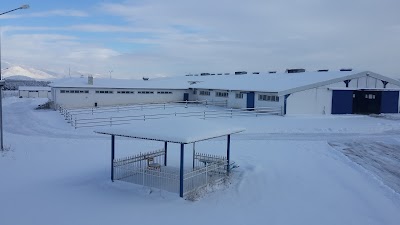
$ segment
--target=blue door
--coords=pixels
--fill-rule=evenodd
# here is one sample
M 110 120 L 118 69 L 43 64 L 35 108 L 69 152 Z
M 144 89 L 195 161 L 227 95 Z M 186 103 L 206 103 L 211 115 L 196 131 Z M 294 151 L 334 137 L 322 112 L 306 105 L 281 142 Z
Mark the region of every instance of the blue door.
M 397 91 L 383 91 L 381 97 L 381 108 L 380 112 L 383 113 L 398 113 L 399 94 L 399 92 Z
M 333 90 L 332 97 L 332 109 L 331 113 L 334 114 L 352 114 L 353 112 L 353 91 L 349 90 Z
M 189 94 L 188 93 L 184 93 L 184 97 L 183 101 L 188 101 L 189 99 Z
M 255 104 L 254 106 L 255 98 L 255 93 L 253 92 L 248 92 L 247 95 L 247 103 L 246 108 L 254 108 Z

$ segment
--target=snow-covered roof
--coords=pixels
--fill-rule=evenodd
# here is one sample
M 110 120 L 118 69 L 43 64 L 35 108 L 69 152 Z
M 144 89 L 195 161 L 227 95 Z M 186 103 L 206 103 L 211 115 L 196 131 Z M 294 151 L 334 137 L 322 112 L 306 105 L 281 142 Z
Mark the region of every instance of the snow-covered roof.
M 94 78 L 94 85 L 87 85 L 87 78 L 70 78 L 54 82 L 51 86 L 56 87 L 110 88 L 165 89 L 183 89 L 193 88 L 219 90 L 247 91 L 262 92 L 275 92 L 281 95 L 288 94 L 341 81 L 348 79 L 352 79 L 368 75 L 376 78 L 381 79 L 400 86 L 400 82 L 391 78 L 367 71 L 331 71 L 327 72 L 314 72 L 292 73 L 278 73 L 272 74 L 266 73 L 239 75 L 232 74 L 228 75 L 188 76 L 184 76 L 160 78 L 151 79 L 146 81 L 142 80 L 105 79 L 100 79 Z
M 206 81 L 191 85 L 194 88 L 228 90 L 253 91 L 264 92 L 280 92 L 300 87 L 340 78 L 341 79 L 350 75 L 358 74 L 360 72 L 350 71 L 335 71 L 331 72 L 314 72 L 292 73 L 258 74 L 236 75 L 207 77 Z
M 148 89 L 188 89 L 188 82 L 182 77 L 175 77 L 157 78 L 146 80 L 124 79 L 118 79 L 96 78 L 93 79 L 93 84 L 91 85 L 88 84 L 88 78 L 87 77 L 83 78 L 68 78 L 54 81 L 49 85 L 53 87 L 72 88 L 125 88 Z
M 95 131 L 96 133 L 126 137 L 159 141 L 186 144 L 211 139 L 241 132 L 245 130 L 245 129 L 232 126 L 232 125 L 216 123 L 212 121 L 190 118 L 166 118 L 168 119 L 141 121 L 133 123 L 135 124 L 99 129 Z
M 19 85 L 18 90 L 23 91 L 51 91 L 51 87 L 35 86 L 20 86 Z

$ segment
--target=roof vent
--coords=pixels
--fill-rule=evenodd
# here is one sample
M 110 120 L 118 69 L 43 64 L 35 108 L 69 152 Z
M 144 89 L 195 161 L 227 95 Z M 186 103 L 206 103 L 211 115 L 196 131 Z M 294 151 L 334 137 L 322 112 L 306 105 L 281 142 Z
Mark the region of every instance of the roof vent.
M 243 75 L 248 73 L 245 71 L 237 71 L 236 70 L 235 75 Z
M 201 73 L 200 76 L 206 76 L 210 75 L 210 73 Z
M 230 73 L 224 73 L 224 75 L 230 75 Z
M 307 71 L 304 69 L 288 69 L 287 68 L 286 73 L 301 73 Z
M 260 72 L 253 72 L 253 74 L 260 74 Z
M 143 77 L 142 79 L 145 81 L 149 80 L 149 77 Z
M 267 73 L 272 74 L 274 74 L 278 72 L 276 71 L 270 71 Z
M 88 85 L 93 85 L 93 77 L 94 76 L 90 75 L 88 77 Z
M 326 69 L 319 69 L 321 70 L 317 70 L 317 72 L 328 72 L 330 70 Z
M 342 72 L 348 72 L 354 70 L 350 68 L 343 68 L 339 70 Z

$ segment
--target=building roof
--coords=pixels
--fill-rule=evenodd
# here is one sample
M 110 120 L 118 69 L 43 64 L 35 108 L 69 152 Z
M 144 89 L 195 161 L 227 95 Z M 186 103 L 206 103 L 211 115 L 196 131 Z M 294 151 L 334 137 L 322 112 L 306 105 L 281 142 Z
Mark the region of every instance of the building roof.
M 313 72 L 291 73 L 276 73 L 272 74 L 266 73 L 239 75 L 229 74 L 231 75 L 185 76 L 151 79 L 146 81 L 142 80 L 105 79 L 94 79 L 94 85 L 87 85 L 87 78 L 73 78 L 61 80 L 50 85 L 54 87 L 74 87 L 97 88 L 115 88 L 158 89 L 180 89 L 184 90 L 189 88 L 238 91 L 271 92 L 279 95 L 283 95 L 292 93 L 338 82 L 348 79 L 352 79 L 365 76 L 369 76 L 384 80 L 396 85 L 400 86 L 400 82 L 391 78 L 367 71 L 330 71 L 326 72 Z
M 20 86 L 19 85 L 18 90 L 23 91 L 51 91 L 51 87 L 35 86 Z
M 215 123 L 214 121 L 210 121 L 192 118 L 165 118 L 167 119 L 142 121 L 135 122 L 134 124 L 100 129 L 95 131 L 96 133 L 110 135 L 150 140 L 168 142 L 186 144 L 224 136 L 241 132 L 246 129 L 235 127 L 231 125 Z
M 125 79 L 118 79 L 96 78 L 93 79 L 93 85 L 88 85 L 88 77 L 82 78 L 68 78 L 57 80 L 51 83 L 50 86 L 54 87 L 69 88 L 121 88 L 149 89 L 188 89 L 188 83 L 184 77 L 174 77 L 156 78 L 147 80 Z

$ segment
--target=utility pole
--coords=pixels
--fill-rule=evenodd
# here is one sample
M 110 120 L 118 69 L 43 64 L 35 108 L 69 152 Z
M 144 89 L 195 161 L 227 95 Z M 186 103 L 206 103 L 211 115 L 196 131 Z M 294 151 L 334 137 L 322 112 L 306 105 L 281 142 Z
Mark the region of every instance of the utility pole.
M 2 91 L 3 87 L 5 82 L 2 80 L 1 59 L 1 41 L 2 33 L 0 28 L 0 143 L 1 151 L 4 150 L 3 141 L 3 126 L 2 103 L 2 96 L 3 98 Z M 23 5 L 19 7 L 2 13 L 0 13 L 0 15 L 4 15 L 4 14 L 8 13 L 21 9 L 28 9 L 29 7 L 29 5 Z

